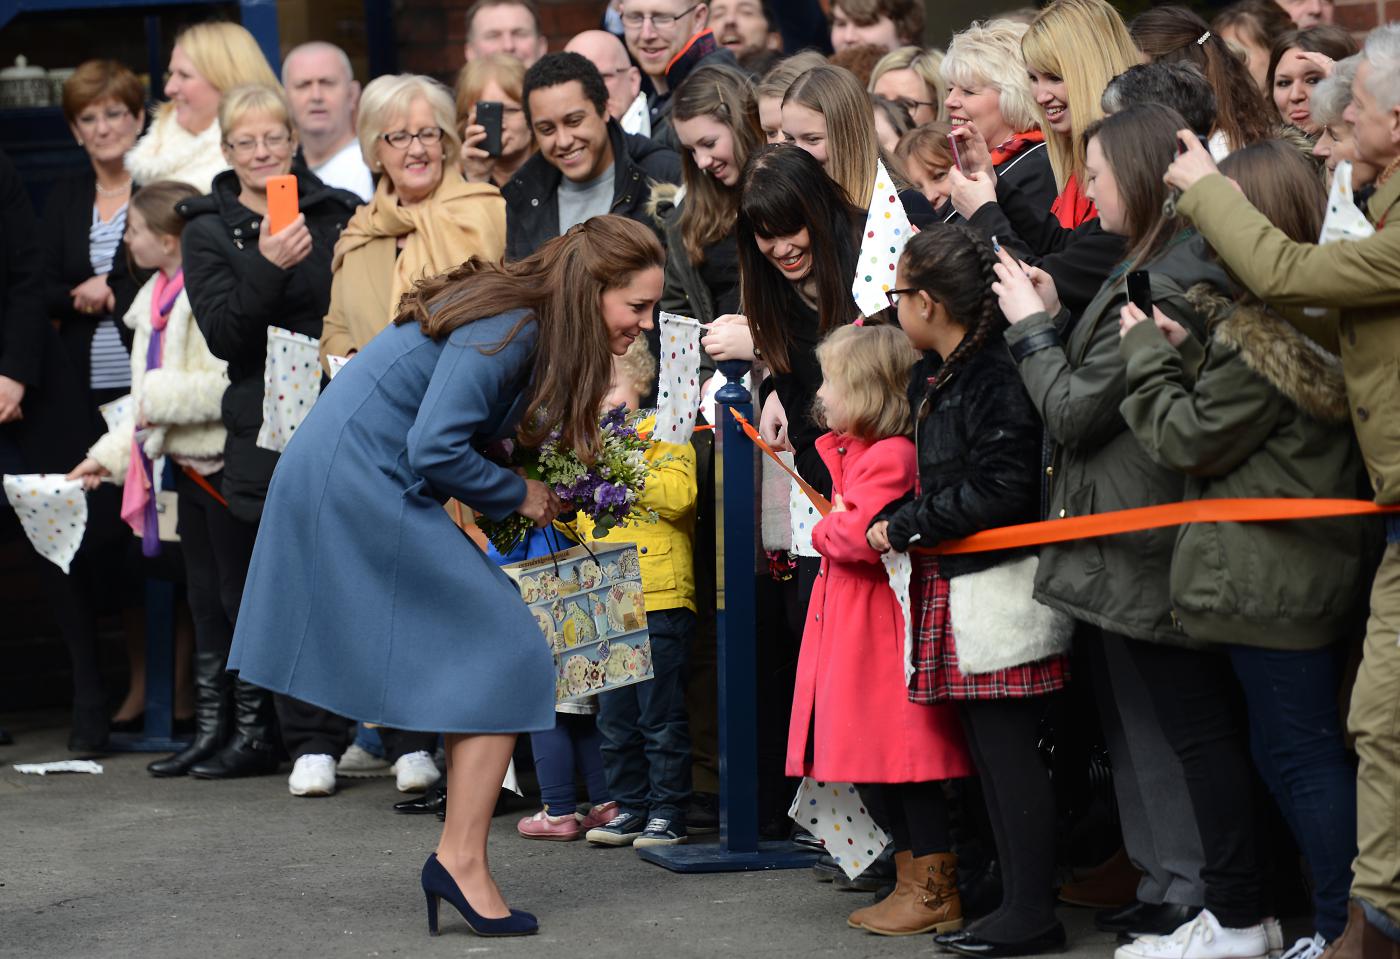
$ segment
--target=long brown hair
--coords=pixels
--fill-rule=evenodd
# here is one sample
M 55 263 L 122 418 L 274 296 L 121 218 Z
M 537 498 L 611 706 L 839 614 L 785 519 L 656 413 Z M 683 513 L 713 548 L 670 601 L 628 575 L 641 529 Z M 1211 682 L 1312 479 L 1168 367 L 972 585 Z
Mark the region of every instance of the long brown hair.
M 1266 101 L 1255 85 L 1244 62 L 1236 56 L 1224 39 L 1214 33 L 1200 16 L 1185 7 L 1163 6 L 1149 9 L 1133 20 L 1129 30 L 1139 49 L 1153 62 L 1191 62 L 1200 68 L 1216 94 L 1217 106 L 1215 129 L 1224 134 L 1231 149 L 1238 149 L 1270 137 L 1276 124 L 1271 101 Z
M 741 171 L 752 153 L 765 143 L 755 110 L 748 108 L 752 97 L 751 81 L 740 70 L 722 64 L 699 67 L 673 93 L 672 117 L 681 122 L 705 115 L 729 129 L 733 140 L 734 165 Z M 737 214 L 740 191 L 720 183 L 697 167 L 690 150 L 681 150 L 686 196 L 681 206 L 680 227 L 685 253 L 694 266 L 704 262 L 704 249 L 731 234 Z
M 664 267 L 665 253 L 653 232 L 635 221 L 615 215 L 600 215 L 574 226 L 524 259 L 501 264 L 474 257 L 450 272 L 422 280 L 401 300 L 395 324 L 417 323 L 425 335 L 439 341 L 464 324 L 521 308 L 531 311 L 494 351 L 502 350 L 533 317 L 538 329 L 528 405 L 518 434 L 524 445 L 537 445 L 558 429 L 561 442 L 591 463 L 600 449 L 598 412 L 610 386 L 612 366 L 609 338 L 600 313 L 603 292 L 626 285 L 639 270 Z
M 1097 139 L 1114 178 L 1125 212 L 1128 261 L 1135 264 L 1149 260 L 1162 250 L 1187 224 L 1180 216 L 1164 217 L 1163 206 L 1170 193 L 1162 178 L 1175 157 L 1177 146 L 1176 132 L 1188 126 L 1178 112 L 1162 104 L 1145 102 L 1095 122 L 1084 132 L 1084 148 L 1086 152 L 1090 140 Z
M 851 203 L 863 209 L 868 207 L 877 176 L 877 161 L 882 160 L 899 190 L 909 186 L 898 171 L 898 167 L 879 146 L 872 108 L 867 92 L 852 73 L 844 68 L 827 65 L 810 70 L 795 81 L 784 96 L 783 104 L 793 103 L 807 108 L 825 117 L 827 132 L 827 160 L 824 168 L 829 176 L 845 190 Z
M 1230 154 L 1220 164 L 1220 171 L 1235 181 L 1251 204 L 1275 226 L 1296 242 L 1315 244 L 1321 231 L 1327 200 L 1325 183 L 1315 164 L 1295 146 L 1281 140 L 1266 140 Z

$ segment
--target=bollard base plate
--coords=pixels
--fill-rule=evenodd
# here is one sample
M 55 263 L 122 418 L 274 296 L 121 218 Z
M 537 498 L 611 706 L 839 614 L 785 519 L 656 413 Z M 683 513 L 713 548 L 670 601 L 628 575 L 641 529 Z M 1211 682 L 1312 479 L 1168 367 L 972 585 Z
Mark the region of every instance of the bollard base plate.
M 115 733 L 110 736 L 108 750 L 113 753 L 140 752 L 172 753 L 185 749 L 190 743 L 190 738 L 175 738 L 155 736 L 149 737 L 139 733 Z
M 692 844 L 650 847 L 636 850 L 638 857 L 678 873 L 710 873 L 809 868 L 815 863 L 821 853 L 786 841 L 759 842 L 756 852 L 730 852 L 720 843 Z

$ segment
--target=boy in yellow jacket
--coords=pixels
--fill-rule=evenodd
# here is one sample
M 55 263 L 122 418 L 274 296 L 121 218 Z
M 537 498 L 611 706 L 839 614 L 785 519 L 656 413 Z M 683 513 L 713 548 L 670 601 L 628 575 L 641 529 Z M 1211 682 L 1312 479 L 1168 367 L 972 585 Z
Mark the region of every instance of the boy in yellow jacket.
M 691 797 L 691 751 L 685 697 L 687 658 L 696 622 L 693 543 L 697 489 L 695 453 L 691 445 L 657 442 L 646 453 L 650 466 L 639 505 L 656 513 L 657 522 L 630 522 L 607 534 L 607 542 L 633 542 L 638 545 L 654 674 L 654 679 L 600 694 L 597 721 L 610 797 L 619 806 L 612 821 L 588 831 L 586 839 L 596 844 L 648 846 L 684 843 L 688 837 L 685 816 Z M 634 410 L 656 379 L 656 362 L 641 339 L 624 356 L 614 358 L 612 389 L 604 405 L 611 409 L 622 403 Z M 593 537 L 588 519 L 580 514 L 578 528 L 583 537 Z M 640 424 L 643 435 L 653 427 L 653 416 Z

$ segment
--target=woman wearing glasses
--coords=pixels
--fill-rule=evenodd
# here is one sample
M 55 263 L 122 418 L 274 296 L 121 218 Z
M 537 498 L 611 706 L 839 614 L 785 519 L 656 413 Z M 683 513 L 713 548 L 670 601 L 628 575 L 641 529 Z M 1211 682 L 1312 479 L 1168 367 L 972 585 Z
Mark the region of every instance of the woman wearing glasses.
M 467 183 L 460 171 L 462 148 L 453 96 L 443 85 L 427 77 L 409 74 L 376 78 L 364 88 L 359 108 L 358 135 L 365 158 L 379 180 L 372 200 L 357 211 L 335 248 L 330 306 L 321 335 L 321 356 L 352 356 L 390 323 L 401 297 L 419 279 L 453 269 L 474 256 L 493 262 L 503 258 L 506 236 L 505 203 L 494 183 Z M 482 86 L 510 86 L 498 80 Z
M 227 435 L 221 474 L 207 479 L 227 503 L 228 522 L 210 545 L 221 575 L 223 609 L 230 623 L 236 622 L 242 587 L 277 454 L 255 445 L 261 423 L 267 328 L 270 324 L 317 338 L 330 298 L 330 260 L 335 241 L 359 202 L 354 194 L 325 186 L 310 172 L 297 172 L 300 215 L 275 235 L 261 229 L 268 207 L 266 186 L 270 177 L 291 173 L 296 145 L 288 105 L 279 88 L 252 84 L 229 90 L 220 101 L 217 120 L 223 133 L 222 152 L 231 169 L 216 176 L 210 193 L 177 206 L 188 222 L 182 240 L 186 290 L 198 324 L 212 354 L 228 363 L 229 386 L 221 403 Z M 197 778 L 227 778 L 275 772 L 277 763 L 271 696 L 240 679 L 234 690 L 234 737 L 223 750 L 187 769 Z M 209 511 L 222 510 L 211 495 Z

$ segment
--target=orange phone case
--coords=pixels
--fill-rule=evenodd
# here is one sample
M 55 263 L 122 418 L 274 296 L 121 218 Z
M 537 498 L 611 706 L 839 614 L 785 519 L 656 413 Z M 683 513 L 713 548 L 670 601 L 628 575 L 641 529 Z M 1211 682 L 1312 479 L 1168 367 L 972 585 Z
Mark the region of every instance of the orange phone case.
M 288 226 L 299 214 L 299 201 L 297 189 L 297 179 L 293 174 L 270 177 L 267 182 L 266 189 L 268 206 L 267 225 L 270 234 L 276 234 Z

